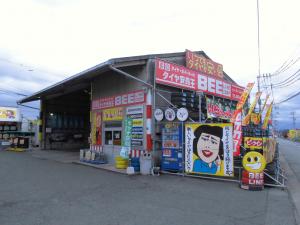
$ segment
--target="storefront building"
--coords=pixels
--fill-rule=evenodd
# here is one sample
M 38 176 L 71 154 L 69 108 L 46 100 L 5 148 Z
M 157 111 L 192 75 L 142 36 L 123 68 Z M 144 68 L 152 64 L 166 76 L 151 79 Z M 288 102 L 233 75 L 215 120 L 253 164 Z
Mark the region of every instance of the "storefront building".
M 41 102 L 41 145 L 43 149 L 71 149 L 78 150 L 84 148 L 90 148 L 95 151 L 104 152 L 107 158 L 108 163 L 114 163 L 115 157 L 119 155 L 122 150 L 130 151 L 134 150 L 136 155 L 141 151 L 163 150 L 161 133 L 163 129 L 161 125 L 165 122 L 181 122 L 179 118 L 173 118 L 172 109 L 176 113 L 179 108 L 184 108 L 188 115 L 185 121 L 196 122 L 214 122 L 223 123 L 228 122 L 243 89 L 234 82 L 223 70 L 222 65 L 214 62 L 203 52 L 192 52 L 188 50 L 184 52 L 131 57 L 112 59 L 73 76 L 54 85 L 21 100 L 20 103 L 38 100 Z M 155 119 L 154 115 L 159 113 L 161 109 L 162 120 Z

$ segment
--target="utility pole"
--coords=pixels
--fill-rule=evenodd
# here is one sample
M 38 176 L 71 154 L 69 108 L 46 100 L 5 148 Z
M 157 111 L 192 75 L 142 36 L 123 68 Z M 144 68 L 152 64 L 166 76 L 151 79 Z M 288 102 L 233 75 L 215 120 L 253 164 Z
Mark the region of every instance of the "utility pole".
M 296 121 L 295 112 L 291 112 L 293 124 L 293 129 L 296 129 L 296 124 L 295 123 Z
M 259 0 L 257 0 L 257 36 L 258 52 L 258 73 L 257 82 L 258 92 L 260 92 L 260 83 L 261 73 L 260 69 L 261 65 L 259 64 L 261 64 L 260 49 L 260 25 L 259 8 Z M 259 110 L 261 110 L 261 103 L 260 98 L 258 102 L 259 106 Z

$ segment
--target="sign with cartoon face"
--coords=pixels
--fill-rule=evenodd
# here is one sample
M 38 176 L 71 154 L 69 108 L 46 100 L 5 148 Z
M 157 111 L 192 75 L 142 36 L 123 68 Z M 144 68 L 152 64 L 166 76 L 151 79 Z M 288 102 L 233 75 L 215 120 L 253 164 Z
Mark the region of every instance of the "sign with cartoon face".
M 185 129 L 185 172 L 190 173 L 206 174 L 218 176 L 233 176 L 233 145 L 232 128 L 232 124 L 225 123 L 223 124 L 186 124 Z
M 258 152 L 254 151 L 249 151 L 243 158 L 242 163 L 245 170 L 249 172 L 255 173 L 259 173 L 263 171 L 265 169 L 266 165 L 266 161 L 263 155 Z

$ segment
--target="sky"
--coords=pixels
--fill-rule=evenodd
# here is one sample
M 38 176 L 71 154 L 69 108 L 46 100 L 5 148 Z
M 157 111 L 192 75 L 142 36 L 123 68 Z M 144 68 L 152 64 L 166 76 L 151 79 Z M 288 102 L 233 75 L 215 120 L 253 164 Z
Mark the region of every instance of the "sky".
M 29 95 L 79 72 L 112 58 L 160 53 L 181 52 L 187 49 L 194 51 L 203 50 L 213 60 L 223 65 L 223 70 L 238 83 L 244 86 L 249 82 L 257 82 L 258 74 L 272 74 L 271 80 L 266 78 L 260 80 L 261 86 L 265 93 L 271 93 L 271 88 L 263 84 L 279 83 L 287 79 L 286 85 L 273 85 L 273 100 L 278 103 L 296 93 L 300 83 L 297 72 L 300 67 L 298 59 L 300 55 L 300 32 L 298 28 L 300 17 L 298 11 L 300 4 L 299 0 L 259 0 L 259 52 L 258 48 L 257 0 L 212 0 L 208 1 L 200 0 L 154 0 L 150 1 L 138 0 L 112 0 L 108 1 L 96 0 L 0 0 L 0 106 L 16 106 L 16 100 L 22 98 L 21 94 Z M 280 128 L 293 126 L 291 112 L 295 112 L 296 118 L 296 126 L 300 129 L 300 96 L 284 103 L 277 105 L 274 114 L 274 118 Z M 26 117 L 30 118 L 38 116 L 38 110 L 21 107 L 22 114 Z M 38 101 L 26 105 L 38 107 Z M 260 67 L 259 62 L 258 51 L 260 55 Z

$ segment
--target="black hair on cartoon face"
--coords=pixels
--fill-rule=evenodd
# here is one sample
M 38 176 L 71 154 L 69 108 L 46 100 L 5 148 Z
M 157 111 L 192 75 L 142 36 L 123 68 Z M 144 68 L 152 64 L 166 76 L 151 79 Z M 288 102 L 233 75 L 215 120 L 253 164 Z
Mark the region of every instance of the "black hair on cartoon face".
M 199 157 L 197 149 L 197 144 L 200 137 L 202 133 L 210 134 L 216 136 L 220 138 L 219 152 L 219 156 L 222 161 L 223 159 L 223 143 L 222 139 L 223 135 L 223 129 L 222 127 L 214 126 L 203 125 L 199 127 L 194 131 L 194 135 L 195 137 L 193 141 L 193 153 Z

